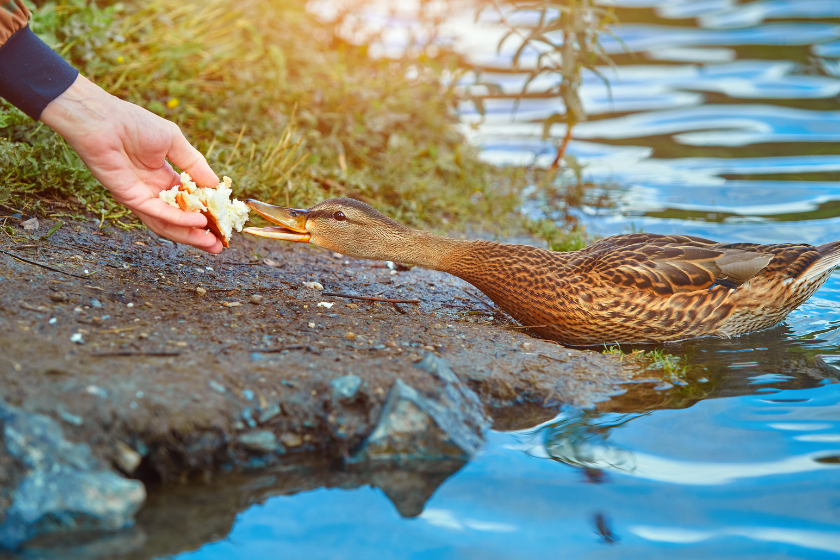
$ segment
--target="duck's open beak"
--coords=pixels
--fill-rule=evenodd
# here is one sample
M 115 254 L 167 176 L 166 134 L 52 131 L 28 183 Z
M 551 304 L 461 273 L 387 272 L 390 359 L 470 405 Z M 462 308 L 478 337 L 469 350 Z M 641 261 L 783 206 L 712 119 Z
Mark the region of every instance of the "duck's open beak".
M 309 242 L 311 236 L 306 230 L 306 222 L 309 215 L 309 210 L 294 209 L 276 206 L 250 199 L 245 201 L 251 209 L 270 222 L 282 227 L 269 227 L 263 228 L 249 227 L 242 230 L 246 233 L 259 236 L 295 242 Z

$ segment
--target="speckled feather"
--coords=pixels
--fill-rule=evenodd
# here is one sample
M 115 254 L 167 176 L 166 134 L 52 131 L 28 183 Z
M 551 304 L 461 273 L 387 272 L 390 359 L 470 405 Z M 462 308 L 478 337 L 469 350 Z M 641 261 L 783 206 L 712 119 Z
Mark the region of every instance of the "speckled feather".
M 606 238 L 580 251 L 564 253 L 553 252 L 522 245 L 508 245 L 483 241 L 468 243 L 447 255 L 438 267 L 475 285 L 510 315 L 538 336 L 574 345 L 589 345 L 616 342 L 652 343 L 708 336 L 727 338 L 773 326 L 812 295 L 823 284 L 840 259 L 840 241 L 816 247 L 800 244 L 773 245 L 723 244 L 695 237 L 634 234 Z

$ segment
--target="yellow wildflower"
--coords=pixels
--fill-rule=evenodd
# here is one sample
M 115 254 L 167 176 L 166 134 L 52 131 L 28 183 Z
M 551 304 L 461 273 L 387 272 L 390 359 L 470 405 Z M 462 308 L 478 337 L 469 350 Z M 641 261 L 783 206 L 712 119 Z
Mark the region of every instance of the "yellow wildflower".
M 173 97 L 168 100 L 166 104 L 168 108 L 173 109 L 179 106 L 180 102 L 177 98 Z

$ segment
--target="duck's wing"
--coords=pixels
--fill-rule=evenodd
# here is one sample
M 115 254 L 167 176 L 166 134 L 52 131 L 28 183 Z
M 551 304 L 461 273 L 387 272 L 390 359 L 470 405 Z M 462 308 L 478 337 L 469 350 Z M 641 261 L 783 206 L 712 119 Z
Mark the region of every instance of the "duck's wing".
M 649 234 L 635 234 L 628 236 L 617 236 L 605 239 L 591 247 L 590 260 L 591 266 L 589 274 L 595 276 L 601 281 L 625 288 L 650 292 L 664 296 L 682 292 L 689 292 L 708 289 L 717 284 L 732 288 L 739 286 L 757 274 L 773 260 L 774 254 L 762 251 L 763 246 L 725 246 L 708 240 L 686 236 L 661 236 Z

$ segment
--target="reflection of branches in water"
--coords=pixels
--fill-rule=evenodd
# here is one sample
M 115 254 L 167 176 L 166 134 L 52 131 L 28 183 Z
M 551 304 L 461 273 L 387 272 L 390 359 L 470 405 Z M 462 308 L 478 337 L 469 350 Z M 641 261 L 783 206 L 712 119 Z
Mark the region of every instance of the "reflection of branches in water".
M 556 78 L 557 84 L 540 94 L 555 96 L 562 101 L 562 109 L 543 120 L 543 137 L 548 139 L 552 125 L 565 122 L 566 129 L 550 169 L 557 169 L 563 159 L 575 125 L 587 119 L 579 93 L 584 69 L 601 78 L 609 90 L 609 83 L 597 67 L 602 64 L 613 65 L 612 61 L 599 42 L 601 35 L 612 35 L 607 26 L 617 21 L 612 9 L 596 6 L 593 0 L 569 0 L 562 4 L 537 0 L 510 0 L 503 2 L 493 0 L 492 5 L 502 24 L 508 28 L 508 32 L 501 40 L 497 49 L 500 53 L 508 38 L 516 37 L 519 44 L 512 58 L 512 67 L 519 70 L 524 55 L 536 55 L 535 60 L 528 59 L 528 76 L 515 101 L 528 94 L 528 88 L 533 81 L 544 75 Z

